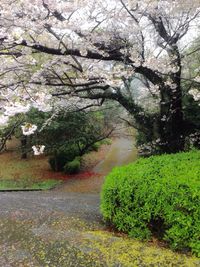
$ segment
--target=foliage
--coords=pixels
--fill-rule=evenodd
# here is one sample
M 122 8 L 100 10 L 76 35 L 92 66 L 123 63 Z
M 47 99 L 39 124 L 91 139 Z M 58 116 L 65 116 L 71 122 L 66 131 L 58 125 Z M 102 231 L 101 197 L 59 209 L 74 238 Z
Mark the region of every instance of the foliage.
M 93 144 L 91 148 L 92 151 L 98 151 L 101 146 L 105 144 L 106 145 L 110 145 L 112 143 L 111 139 L 107 138 L 105 140 L 99 141 Z
M 81 165 L 80 158 L 81 157 L 76 157 L 75 159 L 71 161 L 66 163 L 64 167 L 64 172 L 68 174 L 75 174 L 79 172 L 80 170 Z
M 48 151 L 51 153 L 54 149 L 59 148 L 65 147 L 69 155 L 70 151 L 68 150 L 78 150 L 80 154 L 84 154 L 87 149 L 91 146 L 98 141 L 105 139 L 109 134 L 109 130 L 107 126 L 104 122 L 104 118 L 103 115 L 99 116 L 99 113 L 81 111 L 83 112 L 66 112 L 62 110 L 57 115 L 49 124 L 45 126 L 41 132 L 34 138 L 32 138 L 33 142 L 38 141 L 46 146 Z M 38 119 L 42 119 L 42 123 L 41 128 L 45 121 L 44 116 L 41 111 L 38 115 L 33 114 L 33 119 L 31 119 L 31 123 L 37 123 Z M 37 121 L 34 120 L 37 119 Z
M 63 171 L 64 169 L 64 167 L 67 162 L 71 162 L 75 157 L 79 155 L 79 152 L 76 146 L 74 145 L 75 146 L 61 147 L 58 149 L 54 150 L 54 154 L 49 158 L 49 163 L 52 169 L 52 170 L 57 171 Z
M 112 125 L 109 125 L 108 120 L 104 120 L 104 115 L 101 111 L 95 112 L 65 112 L 64 110 L 60 110 L 55 116 L 53 120 L 51 119 L 54 114 L 53 112 L 41 112 L 34 108 L 32 108 L 28 113 L 14 116 L 10 123 L 2 132 L 2 136 L 9 132 L 14 128 L 12 132 L 21 142 L 25 139 L 25 146 L 22 146 L 23 153 L 30 153 L 34 144 L 39 145 L 43 144 L 45 147 L 45 153 L 50 156 L 49 161 L 51 168 L 55 171 L 62 171 L 65 164 L 71 161 L 77 156 L 81 156 L 90 151 L 98 148 L 110 134 L 112 130 Z M 37 125 L 38 131 L 33 135 L 24 137 L 21 129 L 20 124 L 27 121 L 33 125 Z
M 91 151 L 96 151 L 96 153 L 99 149 L 101 145 L 101 142 L 98 142 L 94 143 L 91 147 Z
M 90 151 L 100 146 L 102 141 L 110 135 L 110 131 L 104 123 L 103 117 L 96 113 L 77 112 L 75 113 L 62 113 L 53 121 L 51 125 L 46 127 L 41 133 L 41 137 L 36 138 L 41 138 L 41 142 L 47 146 L 47 150 L 51 155 L 49 161 L 51 168 L 55 171 L 63 171 L 65 164 L 74 160 L 77 156 L 81 156 Z
M 52 170 L 57 171 L 63 171 L 64 167 L 67 162 L 69 162 L 73 161 L 73 159 L 79 155 L 79 153 L 78 149 L 76 145 L 72 145 L 74 146 L 66 146 L 68 147 L 63 146 L 55 150 L 54 149 L 54 153 L 49 159 L 49 163 L 52 169 Z
M 191 250 L 200 257 L 200 240 L 199 242 L 200 232 L 200 170 L 199 166 L 200 158 L 200 150 L 170 155 L 154 156 L 147 159 L 140 159 L 135 163 L 122 167 L 115 168 L 107 177 L 103 189 L 101 197 L 101 210 L 105 219 L 110 221 L 119 230 L 129 233 L 130 236 L 141 239 L 150 239 L 152 235 L 156 235 L 160 239 L 167 241 L 173 249 L 187 250 Z
M 48 179 L 41 181 L 35 181 L 27 179 L 22 179 L 18 180 L 0 180 L 0 189 L 1 191 L 8 190 L 48 190 L 53 188 L 57 185 L 61 183 L 59 180 Z

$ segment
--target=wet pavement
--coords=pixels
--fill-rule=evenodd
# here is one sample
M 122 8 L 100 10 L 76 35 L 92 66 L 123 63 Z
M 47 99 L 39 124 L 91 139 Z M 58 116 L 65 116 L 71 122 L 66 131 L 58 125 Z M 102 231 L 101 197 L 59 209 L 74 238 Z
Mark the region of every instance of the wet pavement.
M 123 139 L 114 141 L 104 161 L 98 164 L 94 170 L 98 174 L 85 179 L 68 180 L 64 185 L 60 186 L 54 190 L 39 192 L 0 192 L 0 267 L 71 267 L 101 267 L 121 267 L 178 266 L 187 267 L 200 266 L 200 261 L 195 258 L 189 257 L 172 252 L 164 248 L 161 248 L 154 244 L 136 241 L 124 235 L 113 232 L 109 229 L 103 221 L 100 211 L 100 200 L 99 193 L 104 179 L 104 175 L 108 173 L 115 164 L 120 165 L 126 163 L 135 159 L 136 153 L 135 148 L 131 149 L 132 142 Z M 120 143 L 124 150 L 120 150 Z
M 136 160 L 137 158 L 137 150 L 131 137 L 123 136 L 115 139 L 107 152 L 105 158 L 101 161 L 94 167 L 92 171 L 94 175 L 88 178 L 72 179 L 69 180 L 57 189 L 60 192 L 70 192 L 93 193 L 100 193 L 101 189 L 105 177 L 115 166 L 119 166 L 127 164 Z
M 121 137 L 114 140 L 114 141 L 104 160 L 103 160 L 98 164 L 94 167 L 94 172 L 100 173 L 106 175 L 116 166 L 119 166 L 127 164 L 136 160 L 137 158 L 137 150 L 135 147 L 132 139 L 127 137 Z
M 155 244 L 136 241 L 122 234 L 117 233 L 110 230 L 103 221 L 99 209 L 99 194 L 64 192 L 48 191 L 50 192 L 16 192 L 0 193 L 0 267 L 48 267 L 91 267 L 95 266 L 110 267 L 139 267 L 160 266 L 165 267 L 172 266 L 191 267 L 200 266 L 200 262 L 198 259 L 175 253 L 167 249 L 159 247 Z
M 99 199 L 99 194 L 86 194 L 69 192 L 67 193 L 51 190 L 46 192 L 42 191 L 34 192 L 10 192 L 0 193 L 0 204 L 1 202 L 0 211 L 0 216 L 8 216 L 16 211 L 18 215 L 19 214 L 29 214 L 29 216 L 36 216 L 39 214 L 43 213 L 60 212 L 68 216 L 73 216 L 75 215 L 87 220 L 97 221 L 101 220 L 101 217 L 99 209 L 100 200 Z

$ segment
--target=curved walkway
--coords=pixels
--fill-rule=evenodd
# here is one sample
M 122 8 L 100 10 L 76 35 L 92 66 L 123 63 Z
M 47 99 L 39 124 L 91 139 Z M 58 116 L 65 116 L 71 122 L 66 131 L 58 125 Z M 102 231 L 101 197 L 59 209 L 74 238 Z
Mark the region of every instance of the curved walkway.
M 173 266 L 200 266 L 198 260 L 179 255 L 152 245 L 134 241 L 126 237 L 111 232 L 103 222 L 99 209 L 100 202 L 99 197 L 100 188 L 103 181 L 103 175 L 107 173 L 113 167 L 115 162 L 120 165 L 129 161 L 132 161 L 136 154 L 135 150 L 131 148 L 131 142 L 124 139 L 116 139 L 112 145 L 105 160 L 98 164 L 93 171 L 100 174 L 83 180 L 69 180 L 60 188 L 46 192 L 8 192 L 0 193 L 0 266 L 5 267 L 27 267 L 29 266 L 38 267 L 42 266 L 47 267 L 75 267 L 110 266 L 117 267 L 122 266 L 126 267 L 149 266 L 149 258 L 151 261 L 151 266 L 169 266 L 169 262 L 173 262 Z M 165 257 L 161 259 L 160 257 L 164 252 Z M 120 144 L 123 149 L 120 149 Z
M 137 150 L 135 147 L 132 139 L 124 136 L 115 139 L 112 143 L 104 159 L 95 166 L 92 171 L 97 175 L 92 176 L 87 179 L 73 179 L 69 180 L 59 187 L 56 191 L 61 192 L 68 192 L 89 193 L 87 194 L 94 193 L 99 193 L 104 180 L 104 177 L 116 166 L 124 165 L 134 161 L 137 157 Z

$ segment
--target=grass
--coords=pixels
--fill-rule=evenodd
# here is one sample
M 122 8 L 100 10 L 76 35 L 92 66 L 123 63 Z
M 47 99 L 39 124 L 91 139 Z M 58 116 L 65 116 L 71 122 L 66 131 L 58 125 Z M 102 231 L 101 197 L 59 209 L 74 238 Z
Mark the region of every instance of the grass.
M 48 190 L 53 188 L 60 183 L 58 180 L 55 180 L 51 179 L 53 180 L 48 180 L 37 182 L 30 180 L 18 180 L 20 181 L 12 180 L 0 180 L 0 189 L 1 191 L 12 190 Z
M 30 157 L 26 160 L 22 160 L 20 157 L 20 153 L 14 150 L 13 151 L 15 145 L 13 141 L 8 146 L 8 152 L 3 152 L 0 156 L 0 190 L 4 191 L 5 190 L 25 190 L 23 189 L 30 190 L 47 190 L 53 188 L 57 185 L 61 183 L 62 178 L 63 178 L 61 173 L 55 173 L 50 170 L 48 163 L 47 158 L 43 157 Z
M 81 173 L 77 177 L 69 175 L 64 174 L 61 172 L 53 172 L 50 168 L 47 157 L 41 156 L 30 156 L 25 160 L 20 159 L 19 143 L 16 139 L 12 138 L 12 140 L 7 143 L 7 152 L 3 152 L 0 156 L 0 190 L 18 190 L 22 189 L 31 190 L 35 189 L 36 190 L 47 190 L 52 188 L 59 184 L 63 181 L 73 178 L 79 178 L 79 176 L 83 177 L 87 176 L 89 170 L 90 170 L 100 161 L 104 158 L 105 154 L 109 147 L 107 145 L 103 145 L 101 149 L 97 152 L 93 151 L 83 157 Z

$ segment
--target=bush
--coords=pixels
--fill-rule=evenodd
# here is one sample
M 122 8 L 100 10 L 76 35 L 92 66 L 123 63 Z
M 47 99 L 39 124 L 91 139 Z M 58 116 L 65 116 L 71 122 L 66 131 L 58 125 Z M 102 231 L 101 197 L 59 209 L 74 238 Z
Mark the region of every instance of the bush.
M 97 142 L 93 144 L 90 148 L 88 152 L 92 151 L 96 151 L 97 152 L 102 145 L 110 145 L 112 143 L 111 139 L 105 138 L 106 139 Z
M 97 152 L 101 146 L 102 144 L 100 141 L 95 143 L 91 146 L 91 147 L 88 152 L 92 151 L 96 151 Z
M 55 156 L 50 157 L 48 161 L 50 165 L 52 170 L 55 171 L 62 171 L 64 166 L 66 162 L 66 155 L 63 153 L 58 153 L 54 155 Z
M 105 219 L 110 221 L 118 230 L 126 232 L 131 236 L 140 239 L 150 239 L 152 235 L 168 242 L 171 248 L 181 250 L 191 250 L 200 257 L 200 169 L 199 165 L 200 159 L 200 151 L 192 151 L 185 153 L 180 153 L 171 155 L 153 156 L 147 159 L 140 159 L 136 162 L 127 166 L 115 168 L 107 177 L 104 184 L 101 196 L 101 210 Z
M 108 138 L 105 139 L 100 142 L 105 145 L 111 145 L 112 143 L 112 139 Z
M 74 145 L 69 145 L 66 147 L 62 147 L 54 151 L 54 152 L 53 156 L 49 158 L 49 163 L 52 169 L 52 170 L 57 171 L 63 171 L 65 166 L 66 162 L 71 162 L 69 161 L 75 160 L 73 159 L 79 155 L 79 153 L 78 148 Z
M 69 162 L 66 163 L 64 167 L 64 172 L 70 174 L 75 174 L 79 172 L 80 170 L 81 165 L 80 161 L 80 157 L 76 157 L 73 161 Z

